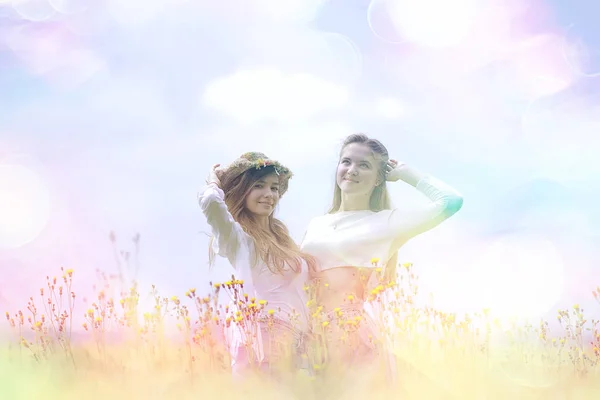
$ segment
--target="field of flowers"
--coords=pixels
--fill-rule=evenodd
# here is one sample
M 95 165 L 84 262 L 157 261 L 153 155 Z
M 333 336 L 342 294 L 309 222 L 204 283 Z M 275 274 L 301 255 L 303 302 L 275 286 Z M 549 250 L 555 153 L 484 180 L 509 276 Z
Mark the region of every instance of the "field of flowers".
M 94 299 L 87 300 L 87 309 L 82 309 L 78 301 L 76 271 L 62 268 L 57 276 L 48 276 L 45 283 L 23 308 L 6 312 L 6 323 L 10 326 L 12 337 L 2 343 L 0 359 L 0 399 L 76 399 L 85 396 L 91 399 L 238 398 L 254 399 L 283 398 L 338 398 L 461 399 L 600 399 L 600 330 L 597 320 L 587 317 L 599 313 L 594 310 L 585 312 L 577 305 L 557 313 L 562 331 L 551 332 L 547 321 L 525 324 L 495 319 L 491 310 L 461 315 L 445 313 L 419 302 L 418 275 L 413 264 L 400 264 L 396 282 L 376 282 L 369 294 L 369 301 L 383 336 L 381 340 L 398 362 L 399 384 L 393 388 L 385 385 L 381 370 L 375 369 L 369 383 L 360 385 L 353 379 L 337 384 L 320 379 L 322 349 L 318 337 L 334 330 L 341 340 L 363 322 L 360 317 L 345 321 L 341 313 L 328 317 L 319 305 L 310 300 L 315 336 L 308 359 L 313 375 L 297 371 L 286 373 L 279 385 L 251 376 L 241 381 L 231 379 L 228 330 L 237 325 L 250 332 L 257 320 L 274 318 L 278 313 L 267 302 L 244 295 L 243 282 L 233 278 L 226 282 L 212 283 L 207 295 L 191 287 L 183 296 L 160 297 L 156 287 L 152 287 L 154 302 L 152 309 L 140 309 L 140 289 L 134 281 L 126 292 L 115 286 L 107 275 L 100 273 Z M 600 301 L 599 288 L 591 294 Z M 86 335 L 74 334 L 82 328 Z

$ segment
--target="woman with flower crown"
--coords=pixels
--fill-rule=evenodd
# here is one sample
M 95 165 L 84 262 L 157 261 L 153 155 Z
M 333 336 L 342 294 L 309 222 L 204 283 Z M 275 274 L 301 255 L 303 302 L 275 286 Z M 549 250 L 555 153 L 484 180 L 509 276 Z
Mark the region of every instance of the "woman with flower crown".
M 378 353 L 377 341 L 381 344 L 384 340 L 370 315 L 363 311 L 371 293 L 367 289 L 367 284 L 381 265 L 386 266 L 380 279 L 384 282 L 392 282 L 395 277 L 398 251 L 406 242 L 417 235 L 433 228 L 459 211 L 463 203 L 462 197 L 452 188 L 431 176 L 422 173 L 402 163 L 389 159 L 388 152 L 382 143 L 363 134 L 354 134 L 346 138 L 342 146 L 336 171 L 336 181 L 332 206 L 327 214 L 313 219 L 309 224 L 301 248 L 316 258 L 319 264 L 317 278 L 316 303 L 325 311 L 327 354 L 329 366 L 351 365 L 353 371 L 359 371 L 357 367 L 373 365 Z M 429 199 L 430 203 L 422 209 L 391 208 L 386 183 L 400 180 L 414 187 Z M 335 321 L 350 321 L 351 325 L 360 324 L 345 341 L 352 346 L 338 346 L 333 343 L 339 336 L 348 333 L 346 328 L 336 329 L 341 325 Z M 388 377 L 395 380 L 393 357 L 387 357 Z
M 288 191 L 288 182 L 292 175 L 289 169 L 257 152 L 250 152 L 243 155 L 226 168 L 219 168 L 219 163 L 211 169 L 206 188 L 199 198 L 199 204 L 212 230 L 209 258 L 211 265 L 216 254 L 227 259 L 235 271 L 235 280 L 229 284 L 242 288 L 246 296 L 236 293 L 235 304 L 238 310 L 233 319 L 234 328 L 242 340 L 234 343 L 231 349 L 233 374 L 238 376 L 252 370 L 266 372 L 271 376 L 276 372 L 282 372 L 282 363 L 292 371 L 301 363 L 304 339 L 308 333 L 309 319 L 306 309 L 307 296 L 304 287 L 309 280 L 309 274 L 316 266 L 314 258 L 302 252 L 290 236 L 287 227 L 273 215 L 281 197 Z

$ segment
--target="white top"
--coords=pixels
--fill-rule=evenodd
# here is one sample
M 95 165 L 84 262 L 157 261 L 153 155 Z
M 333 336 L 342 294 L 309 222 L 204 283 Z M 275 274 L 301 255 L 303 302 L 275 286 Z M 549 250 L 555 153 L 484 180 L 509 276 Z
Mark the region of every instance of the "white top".
M 298 329 L 304 331 L 308 329 L 309 315 L 306 307 L 307 297 L 304 287 L 309 278 L 307 265 L 303 261 L 300 273 L 287 269 L 280 274 L 274 274 L 260 258 L 257 265 L 252 268 L 252 263 L 256 249 L 253 240 L 234 219 L 228 210 L 224 200 L 224 193 L 216 184 L 210 183 L 199 198 L 200 207 L 205 215 L 214 235 L 213 250 L 220 256 L 227 258 L 235 271 L 235 277 L 244 281 L 244 293 L 259 300 L 264 300 L 268 301 L 267 308 L 275 310 L 275 317 L 290 322 Z
M 462 207 L 463 201 L 462 196 L 452 188 L 431 176 L 426 176 L 418 182 L 416 188 L 431 200 L 430 204 L 422 209 L 414 210 L 397 209 L 374 212 L 369 210 L 337 212 L 314 218 L 309 224 L 302 245 L 302 250 L 316 257 L 321 271 L 345 266 L 373 268 L 372 258 L 377 258 L 383 263 L 387 262 L 400 247 L 413 237 L 433 228 L 456 213 Z

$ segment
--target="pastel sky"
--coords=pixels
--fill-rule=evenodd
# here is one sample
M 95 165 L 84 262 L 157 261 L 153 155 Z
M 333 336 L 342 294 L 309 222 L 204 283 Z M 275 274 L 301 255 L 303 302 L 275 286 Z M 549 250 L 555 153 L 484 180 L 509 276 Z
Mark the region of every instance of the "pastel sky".
M 227 164 L 245 151 L 261 151 L 289 166 L 296 173 L 277 213 L 299 242 L 310 219 L 325 212 L 331 200 L 338 151 L 344 135 L 363 131 L 385 143 L 392 156 L 451 184 L 465 196 L 464 209 L 440 227 L 409 242 L 400 252 L 400 260 L 415 263 L 424 293 L 434 291 L 437 306 L 450 310 L 468 310 L 490 305 L 502 313 L 517 312 L 535 316 L 577 303 L 596 307 L 590 291 L 600 284 L 598 269 L 600 170 L 600 30 L 596 23 L 600 8 L 591 1 L 493 0 L 218 0 L 0 0 L 0 309 L 17 309 L 63 266 L 76 270 L 78 293 L 90 294 L 95 269 L 117 272 L 108 233 L 114 230 L 121 249 L 132 250 L 131 236 L 141 233 L 140 281 L 146 288 L 154 282 L 164 295 L 182 295 L 190 286 L 201 290 L 232 273 L 222 260 L 210 274 L 207 267 L 208 227 L 195 200 L 213 163 Z M 420 207 L 426 199 L 404 183 L 388 186 L 397 207 Z

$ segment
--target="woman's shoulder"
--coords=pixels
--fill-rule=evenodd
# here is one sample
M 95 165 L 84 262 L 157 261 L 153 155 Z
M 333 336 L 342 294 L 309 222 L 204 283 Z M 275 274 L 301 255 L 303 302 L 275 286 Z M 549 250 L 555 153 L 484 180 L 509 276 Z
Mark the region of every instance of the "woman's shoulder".
M 311 218 L 308 223 L 305 231 L 307 232 L 315 230 L 319 230 L 328 225 L 331 223 L 331 214 L 322 214 L 324 215 L 319 215 Z
M 311 218 L 310 218 L 306 226 L 306 230 L 309 230 L 321 221 L 323 216 L 316 216 Z

